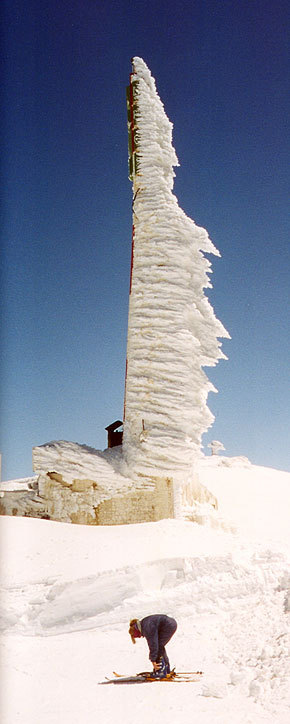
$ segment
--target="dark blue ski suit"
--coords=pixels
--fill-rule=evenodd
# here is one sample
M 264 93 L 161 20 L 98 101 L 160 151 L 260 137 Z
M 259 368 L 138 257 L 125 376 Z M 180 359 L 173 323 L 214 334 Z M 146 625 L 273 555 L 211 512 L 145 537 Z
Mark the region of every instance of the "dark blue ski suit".
M 157 614 L 155 615 L 151 615 L 146 617 L 141 620 L 141 634 L 146 638 L 149 648 L 149 659 L 153 662 L 157 662 L 162 656 L 169 670 L 170 666 L 165 647 L 177 629 L 177 623 L 174 618 L 171 618 L 166 615 Z

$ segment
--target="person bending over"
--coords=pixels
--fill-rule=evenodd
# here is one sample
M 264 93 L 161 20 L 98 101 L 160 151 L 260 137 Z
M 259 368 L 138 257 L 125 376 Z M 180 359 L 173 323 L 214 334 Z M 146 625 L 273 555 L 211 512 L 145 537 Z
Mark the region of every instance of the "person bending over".
M 134 644 L 136 643 L 136 638 L 145 637 L 147 641 L 149 649 L 149 658 L 153 665 L 153 676 L 157 678 L 163 678 L 170 673 L 170 665 L 165 646 L 173 636 L 177 628 L 177 623 L 174 618 L 169 617 L 164 614 L 150 615 L 140 620 L 136 618 L 130 621 L 129 629 L 129 633 Z

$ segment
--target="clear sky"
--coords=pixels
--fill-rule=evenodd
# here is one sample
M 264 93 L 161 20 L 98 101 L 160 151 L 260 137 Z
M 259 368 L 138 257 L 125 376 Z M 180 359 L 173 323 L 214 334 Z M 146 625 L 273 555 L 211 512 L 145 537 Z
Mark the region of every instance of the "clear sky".
M 127 171 L 127 133 L 125 91 L 134 54 L 142 57 L 151 70 L 167 114 L 174 125 L 173 140 L 179 161 L 174 192 L 185 212 L 208 231 L 223 258 L 212 257 L 213 271 L 210 298 L 216 314 L 233 337 L 222 346 L 229 359 L 206 371 L 220 393 L 209 395 L 209 406 L 217 420 L 204 439 L 205 453 L 210 439 L 222 440 L 228 455 L 246 455 L 253 463 L 290 470 L 289 422 L 289 222 L 288 191 L 289 148 L 286 129 L 289 117 L 288 1 L 284 0 L 117 0 L 4 0 L 2 7 L 2 122 L 1 213 L 1 426 L 2 480 L 32 474 L 32 446 L 58 439 L 76 441 L 102 449 L 106 447 L 105 427 L 123 414 L 131 237 L 131 187 Z

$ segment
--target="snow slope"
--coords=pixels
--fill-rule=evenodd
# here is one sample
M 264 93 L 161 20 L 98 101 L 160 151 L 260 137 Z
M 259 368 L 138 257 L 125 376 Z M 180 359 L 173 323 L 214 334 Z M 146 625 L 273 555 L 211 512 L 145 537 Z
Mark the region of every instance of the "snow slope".
M 252 724 L 289 723 L 289 619 L 290 611 L 289 532 L 286 524 L 290 497 L 290 474 L 257 467 L 243 461 L 220 458 L 203 460 L 201 472 L 220 502 L 221 514 L 217 528 L 175 520 L 129 526 L 87 527 L 26 518 L 1 518 L 1 625 L 2 629 L 1 676 L 2 687 L 1 720 L 3 724 L 52 724 L 61 721 L 65 724 L 91 724 L 97 720 L 108 724 L 113 721 L 143 724 L 165 718 L 178 724 L 188 724 L 195 721 L 201 724 Z M 178 629 L 168 647 L 171 664 L 182 670 L 203 669 L 204 675 L 200 682 L 192 684 L 156 684 L 133 687 L 98 686 L 98 682 L 114 670 L 128 673 L 143 670 L 149 666 L 146 641 L 141 640 L 133 647 L 127 631 L 129 618 L 164 611 L 178 620 Z
M 259 466 L 251 465 L 247 459 L 242 457 L 232 458 L 214 456 L 203 458 L 199 465 L 199 474 L 200 482 L 209 488 L 218 499 L 219 517 L 223 517 L 226 523 L 238 528 L 247 537 L 284 542 L 290 547 L 290 520 L 289 497 L 290 473 Z

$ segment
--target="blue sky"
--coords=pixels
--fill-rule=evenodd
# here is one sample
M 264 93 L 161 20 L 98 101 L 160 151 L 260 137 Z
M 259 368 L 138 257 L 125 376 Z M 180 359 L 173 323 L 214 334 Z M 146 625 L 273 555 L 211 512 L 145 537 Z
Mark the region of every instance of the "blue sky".
M 151 70 L 167 114 L 174 125 L 173 142 L 180 162 L 174 189 L 183 210 L 208 231 L 223 258 L 213 258 L 211 301 L 216 313 L 233 337 L 222 346 L 230 360 L 206 371 L 220 393 L 209 395 L 209 405 L 217 420 L 204 438 L 205 452 L 210 439 L 222 440 L 228 455 L 247 455 L 253 463 L 289 470 L 289 236 L 287 187 L 289 162 L 286 127 L 289 118 L 287 0 L 197 0 L 174 2 L 170 0 L 97 1 L 93 0 L 4 0 L 2 11 L 3 79 L 1 233 L 1 441 L 3 479 L 32 474 L 31 447 L 56 439 L 77 441 L 102 449 L 106 446 L 105 426 L 123 415 L 131 235 L 131 187 L 127 171 L 127 137 L 125 92 L 133 55 L 141 55 Z

